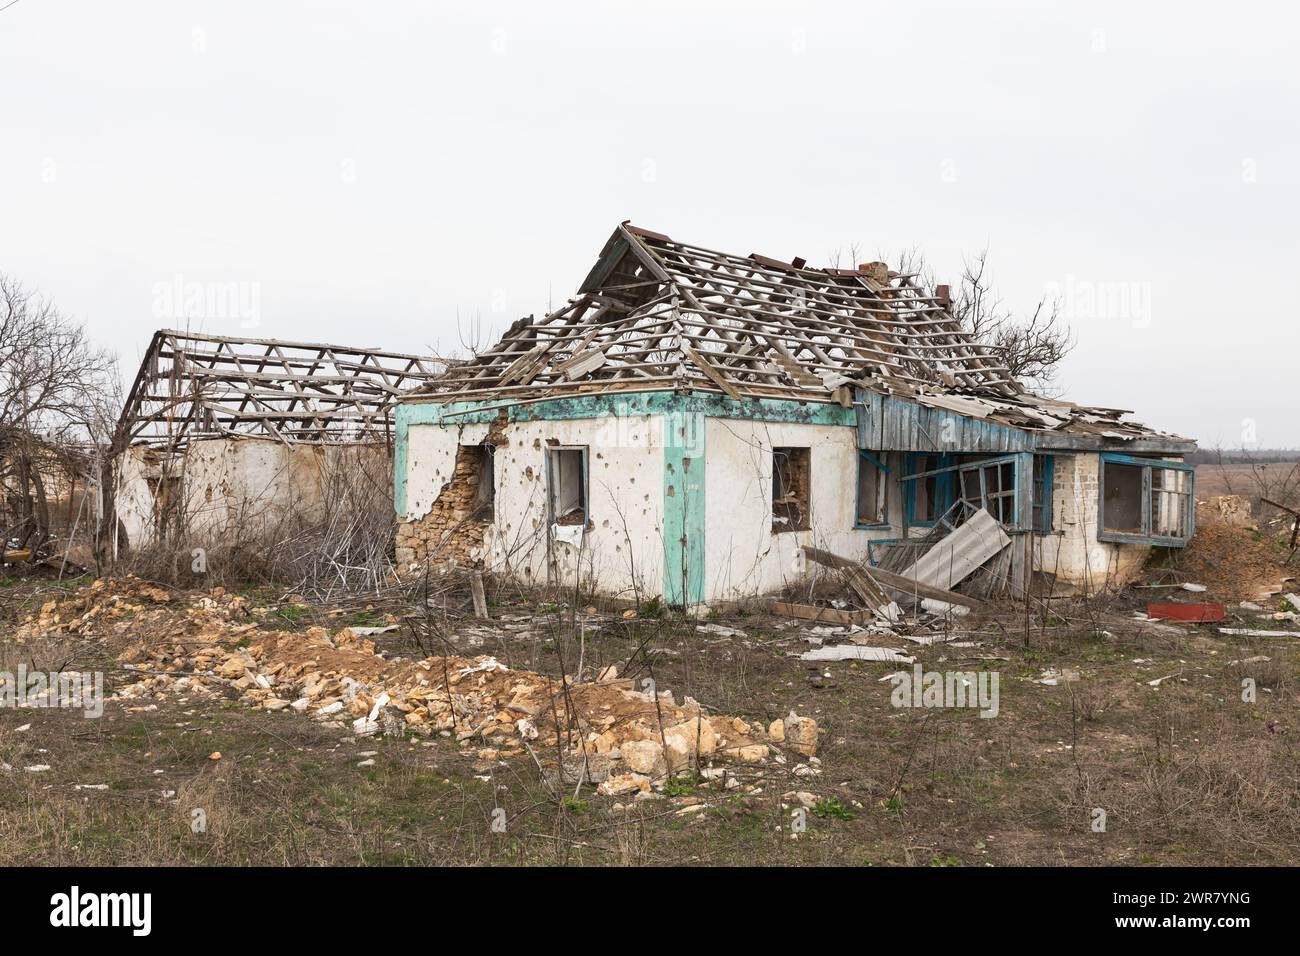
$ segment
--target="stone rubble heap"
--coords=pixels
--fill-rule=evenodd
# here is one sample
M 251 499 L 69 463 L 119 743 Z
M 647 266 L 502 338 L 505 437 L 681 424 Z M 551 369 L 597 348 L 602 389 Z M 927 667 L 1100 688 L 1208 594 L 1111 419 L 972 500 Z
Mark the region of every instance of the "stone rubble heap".
M 56 632 L 89 634 L 105 631 L 139 636 L 117 659 L 138 678 L 117 690 L 116 699 L 144 707 L 169 697 L 237 694 L 246 705 L 269 711 L 296 711 L 362 735 L 411 733 L 452 737 L 481 761 L 495 761 L 529 753 L 553 766 L 561 761 L 568 779 L 584 778 L 609 795 L 644 791 L 667 776 L 727 760 L 756 764 L 772 759 L 785 763 L 784 748 L 816 764 L 817 724 L 793 712 L 765 727 L 737 717 L 709 714 L 689 696 L 679 703 L 671 692 L 646 693 L 608 667 L 597 681 L 581 682 L 509 668 L 493 657 L 436 656 L 416 661 L 383 658 L 366 634 L 376 629 L 346 627 L 334 634 L 319 626 L 300 631 L 266 630 L 244 598 L 217 590 L 184 602 L 162 589 L 130 579 L 122 583 L 98 581 L 64 600 L 49 602 L 20 629 L 20 640 Z

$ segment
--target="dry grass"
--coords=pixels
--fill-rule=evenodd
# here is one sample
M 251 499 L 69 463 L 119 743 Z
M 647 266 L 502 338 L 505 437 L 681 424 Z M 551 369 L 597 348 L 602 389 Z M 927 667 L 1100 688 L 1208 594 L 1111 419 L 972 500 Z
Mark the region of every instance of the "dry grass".
M 621 604 L 596 619 L 575 612 L 559 594 L 494 605 L 494 614 L 517 617 L 512 627 L 466 619 L 466 595 L 441 594 L 436 638 L 463 652 L 492 653 L 516 667 L 589 672 L 611 662 L 715 709 L 766 722 L 796 708 L 822 727 L 820 776 L 798 777 L 790 764 L 750 768 L 735 791 L 699 779 L 682 780 L 671 797 L 619 812 L 587 787 L 557 791 L 527 757 L 484 771 L 451 740 L 359 739 L 294 714 L 253 712 L 233 701 L 165 701 L 155 711 L 131 712 L 111 702 L 101 720 L 84 720 L 78 713 L 0 711 L 0 758 L 16 769 L 0 776 L 0 864 L 66 863 L 321 864 L 893 864 L 1294 864 L 1300 839 L 1300 775 L 1295 761 L 1297 644 L 1283 639 L 1224 639 L 1211 628 L 1175 632 L 1143 626 L 1128 614 L 1140 599 L 1121 595 L 1031 613 L 1027 642 L 1023 610 L 962 620 L 978 649 L 931 647 L 916 652 L 927 669 L 997 670 L 1001 678 L 1000 716 L 985 721 L 969 711 L 898 711 L 889 703 L 888 665 L 858 662 L 811 667 L 793 656 L 806 647 L 795 630 L 762 613 L 735 614 L 722 620 L 741 636 L 705 631 L 672 615 L 624 619 Z M 809 831 L 792 840 L 782 792 L 810 790 L 826 812 L 809 815 Z M 382 636 L 388 654 L 415 654 L 418 627 Z M 1051 687 L 1037 682 L 1045 668 L 1077 670 L 1081 680 Z M 1241 700 L 1242 677 L 1256 680 L 1257 700 Z M 312 620 L 343 623 L 326 608 L 312 608 Z M 506 811 L 506 833 L 490 827 L 496 808 Z M 1096 807 L 1106 810 L 1106 831 L 1090 827 Z M 190 827 L 196 807 L 206 811 L 206 831 Z M 690 799 L 708 804 L 701 812 L 679 814 Z M 40 775 L 20 769 L 38 762 L 52 765 Z M 1010 659 L 971 660 L 970 653 Z M 1269 662 L 1232 663 L 1261 655 Z

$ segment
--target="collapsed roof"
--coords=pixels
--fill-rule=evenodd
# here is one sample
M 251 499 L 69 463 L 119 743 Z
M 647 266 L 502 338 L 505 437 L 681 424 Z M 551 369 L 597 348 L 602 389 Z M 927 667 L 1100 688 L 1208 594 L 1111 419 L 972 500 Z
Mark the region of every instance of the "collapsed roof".
M 931 291 L 875 262 L 854 269 L 810 268 L 801 259 L 785 262 L 754 253 L 743 257 L 672 240 L 668 236 L 624 223 L 615 229 L 575 298 L 537 322 L 530 316 L 514 323 L 495 347 L 455 366 L 416 392 L 422 400 L 528 400 L 616 390 L 696 390 L 720 392 L 732 398 L 789 398 L 806 401 L 833 401 L 847 385 L 1029 430 L 1059 430 L 1117 439 L 1148 437 L 1175 438 L 1123 420 L 1124 410 L 1084 407 L 1031 394 L 1012 376 L 993 349 L 973 338 L 950 312 L 945 288 Z
M 124 444 L 142 443 L 176 450 L 192 439 L 257 435 L 292 443 L 383 441 L 391 432 L 391 404 L 400 393 L 435 379 L 446 367 L 436 358 L 337 345 L 236 338 L 163 330 L 155 332 L 117 424 Z

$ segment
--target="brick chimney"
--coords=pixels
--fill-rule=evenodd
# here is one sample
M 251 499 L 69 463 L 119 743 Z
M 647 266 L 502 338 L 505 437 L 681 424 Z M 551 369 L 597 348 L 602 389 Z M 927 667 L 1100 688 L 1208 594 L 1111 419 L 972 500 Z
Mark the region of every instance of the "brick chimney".
M 858 268 L 859 272 L 863 273 L 869 278 L 879 283 L 884 284 L 888 283 L 889 273 L 887 264 L 883 262 L 871 262 L 859 264 Z

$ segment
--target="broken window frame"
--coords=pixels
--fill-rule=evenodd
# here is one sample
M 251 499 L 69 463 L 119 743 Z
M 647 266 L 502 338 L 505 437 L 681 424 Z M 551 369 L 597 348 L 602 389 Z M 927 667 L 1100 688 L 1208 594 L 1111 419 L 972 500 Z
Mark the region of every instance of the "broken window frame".
M 1053 455 L 1033 455 L 1030 470 L 1033 492 L 1029 514 L 1023 516 L 1019 488 L 1024 452 L 959 461 L 956 453 L 908 453 L 906 466 L 912 470 L 923 457 L 937 458 L 939 467 L 902 475 L 899 482 L 905 483 L 906 516 L 908 527 L 932 528 L 959 499 L 972 507 L 987 510 L 1007 529 L 1044 534 L 1051 531 L 1050 503 L 1054 470 Z M 935 520 L 916 519 L 916 480 L 935 478 Z M 970 476 L 977 477 L 979 484 L 978 497 L 967 496 Z M 1011 521 L 1002 521 L 999 516 L 1006 514 L 1006 501 L 1011 502 Z M 1010 484 L 1003 482 L 1004 468 L 1011 464 Z
M 868 451 L 859 449 L 857 480 L 855 484 L 854 519 L 854 529 L 890 529 L 888 505 L 889 500 L 887 476 L 891 475 L 891 469 L 880 459 Z M 877 474 L 875 520 L 863 520 L 862 477 L 864 468 L 874 468 Z
M 806 531 L 811 530 L 811 505 L 812 471 L 811 464 L 812 450 L 810 446 L 773 446 L 771 450 L 772 471 L 770 479 L 771 483 L 771 530 L 772 534 Z M 779 459 L 785 457 L 788 461 L 791 457 L 790 452 L 800 452 L 799 457 L 805 461 L 807 466 L 802 497 L 802 507 L 797 521 L 791 521 L 784 526 L 778 526 L 777 521 L 779 512 L 778 506 L 785 503 L 777 501 L 780 497 L 777 492 L 781 486 L 778 483 Z M 800 502 L 796 501 L 791 503 L 795 509 L 799 507 Z
M 938 464 L 937 468 L 920 471 L 900 477 L 900 482 L 905 482 L 905 514 L 907 527 L 932 528 L 955 502 L 952 481 L 952 455 L 948 453 L 926 452 L 908 452 L 905 460 L 904 471 L 913 471 L 923 458 L 935 458 Z M 935 517 L 928 519 L 919 519 L 916 515 L 917 497 L 915 479 L 935 477 L 933 501 L 927 503 L 932 505 L 931 512 Z
M 585 527 L 591 520 L 588 445 L 553 445 L 546 447 L 547 507 L 550 525 L 581 525 Z M 578 496 L 582 517 L 581 521 L 561 520 L 565 517 L 558 513 L 557 495 L 560 490 L 558 479 L 558 454 L 579 452 L 581 458 L 580 475 L 581 485 Z
M 1130 543 L 1169 547 L 1185 547 L 1195 532 L 1195 465 L 1157 458 L 1145 458 L 1113 453 L 1098 453 L 1098 495 L 1097 538 L 1101 541 L 1115 543 Z M 1137 532 L 1109 530 L 1105 527 L 1106 515 L 1106 469 L 1108 465 L 1141 468 L 1141 506 L 1139 528 Z M 1158 494 L 1163 501 L 1165 496 L 1175 496 L 1180 513 L 1180 524 L 1185 530 L 1185 535 L 1177 536 L 1152 533 L 1152 494 Z M 1171 470 L 1185 474 L 1187 478 L 1186 490 L 1153 487 L 1153 471 Z

